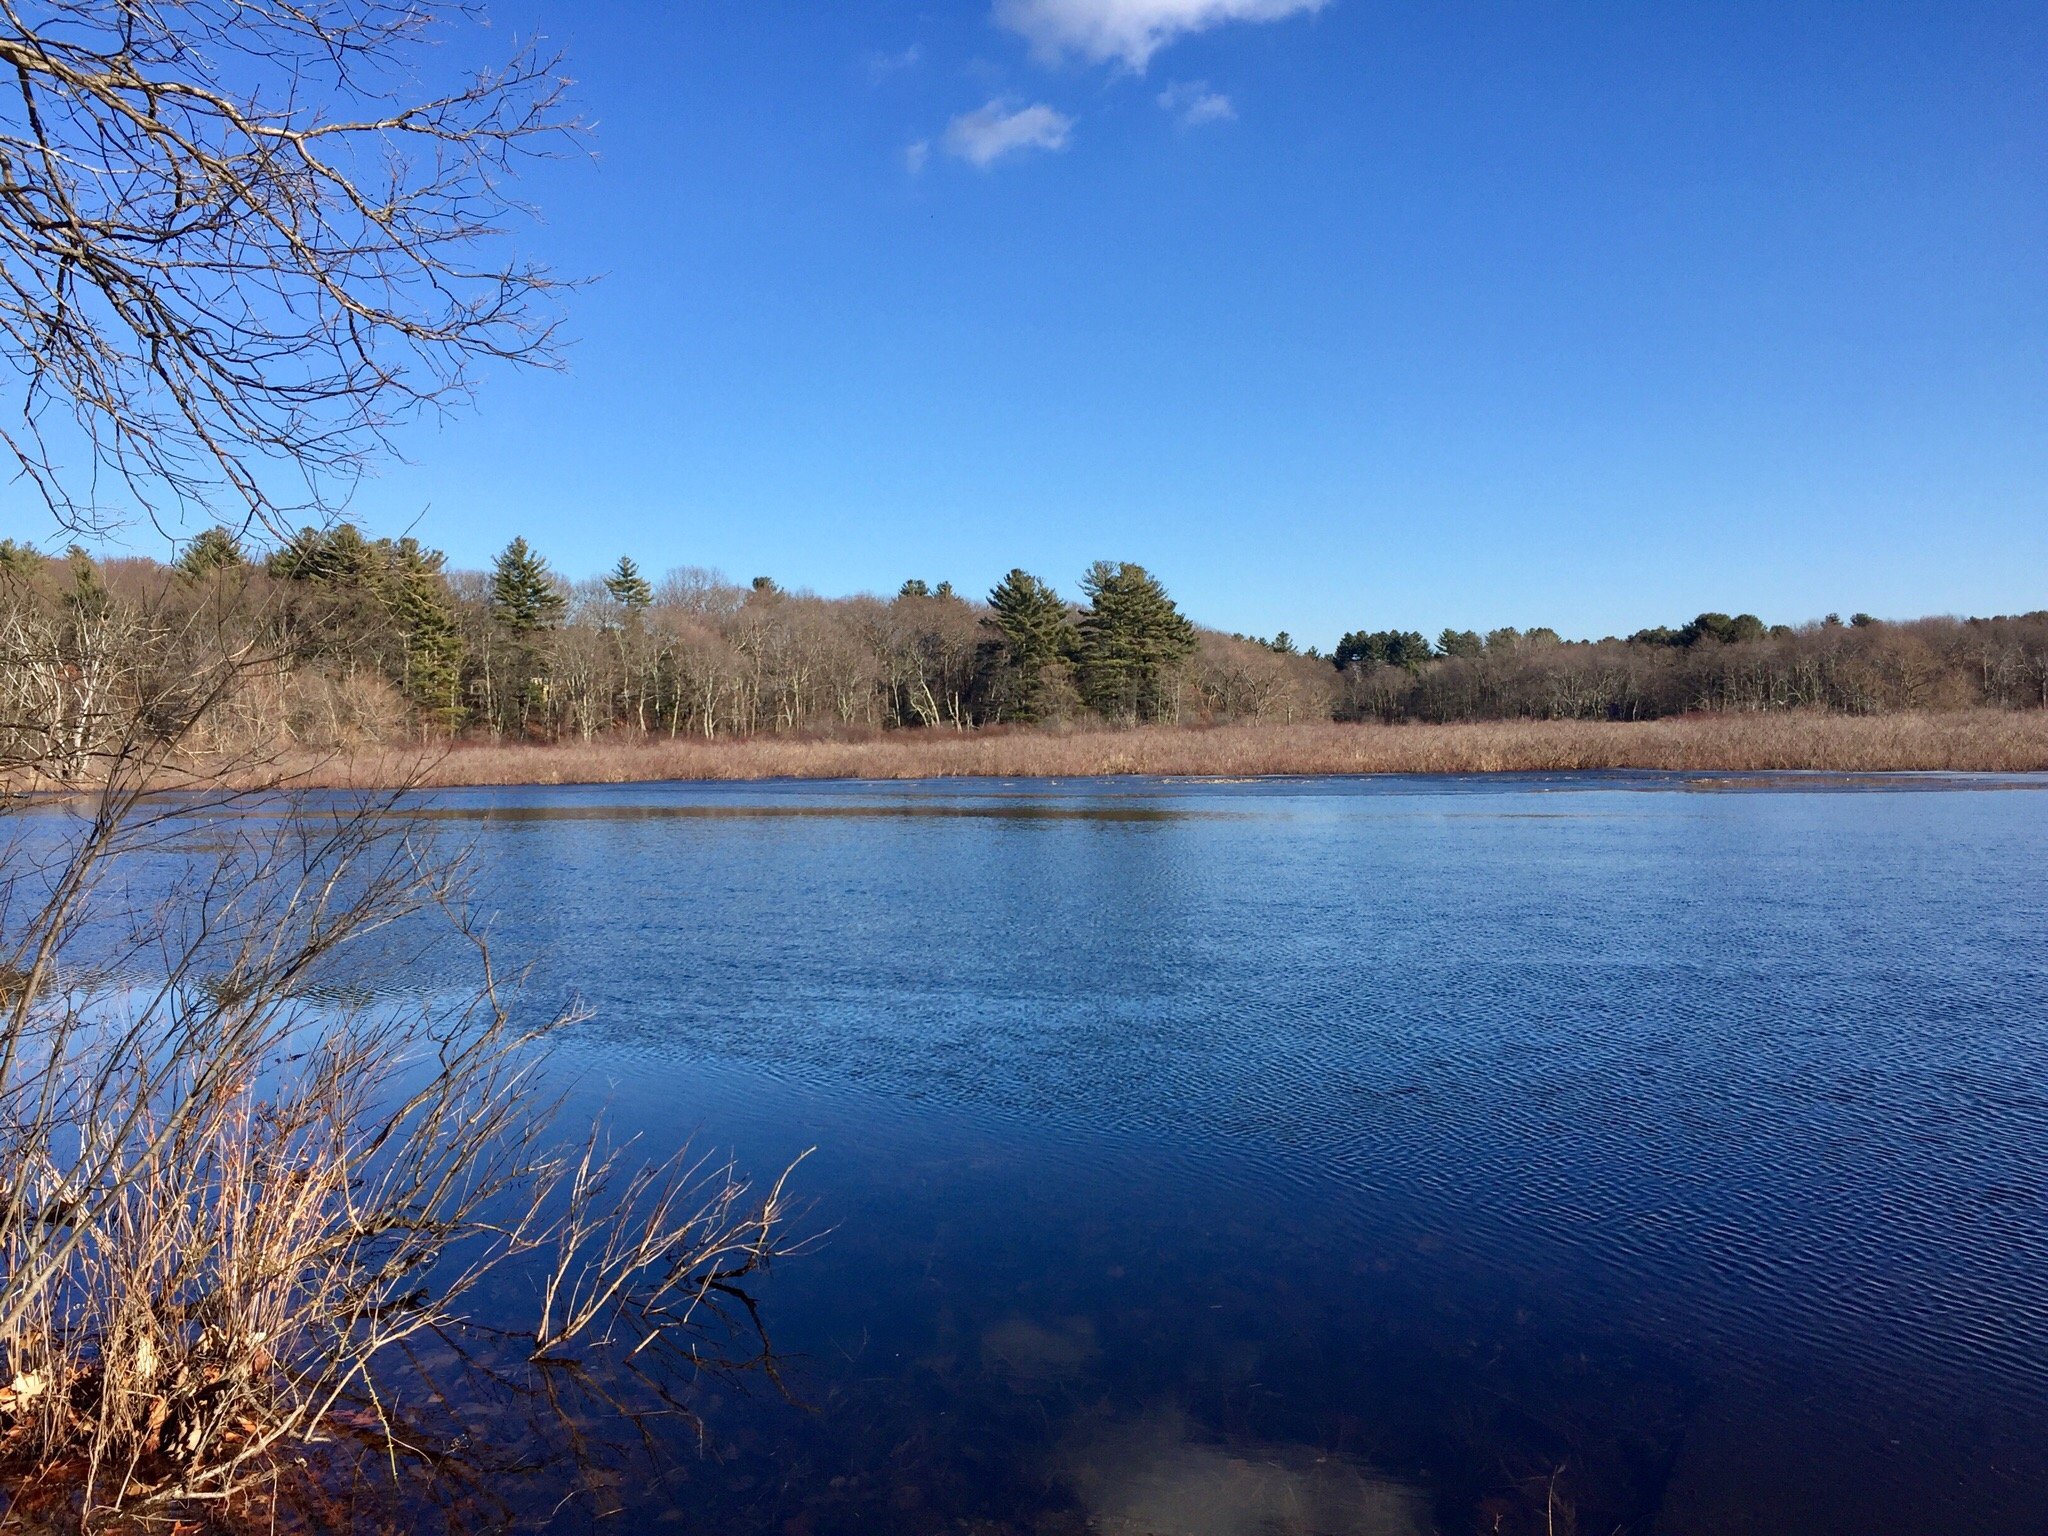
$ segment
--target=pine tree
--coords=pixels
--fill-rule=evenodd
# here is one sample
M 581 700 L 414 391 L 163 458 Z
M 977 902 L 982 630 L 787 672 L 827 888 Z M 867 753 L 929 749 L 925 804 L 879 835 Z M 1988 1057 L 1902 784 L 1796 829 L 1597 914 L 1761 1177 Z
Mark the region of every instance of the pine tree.
M 204 529 L 188 542 L 174 568 L 189 580 L 199 580 L 221 571 L 239 568 L 247 565 L 247 559 L 239 541 L 230 529 L 220 526 Z
M 1066 604 L 1048 583 L 1020 569 L 1012 569 L 989 594 L 990 622 L 1002 634 L 1011 658 L 1020 666 L 1033 668 L 1069 658 L 1073 654 L 1075 635 Z
M 111 607 L 112 597 L 98 566 L 82 546 L 74 544 L 68 549 L 66 559 L 71 580 L 70 589 L 63 594 L 63 603 L 74 620 L 81 624 L 91 623 L 103 617 Z
M 1078 639 L 1066 604 L 1049 584 L 1020 569 L 1012 569 L 988 596 L 990 612 L 986 622 L 999 636 L 996 659 L 1000 672 L 991 689 L 1000 712 L 1022 722 L 1046 716 L 1056 691 L 1065 687 L 1065 669 L 1075 656 Z
M 453 605 L 440 573 L 444 558 L 439 552 L 425 549 L 409 535 L 389 547 L 382 596 L 400 634 L 404 649 L 402 687 L 424 719 L 450 731 L 462 722 L 460 695 L 464 650 Z
M 266 561 L 266 570 L 279 580 L 317 580 L 323 572 L 322 556 L 325 546 L 325 534 L 318 528 L 306 526 L 288 538 Z
M 1437 642 L 1437 650 L 1442 656 L 1467 659 L 1477 658 L 1484 653 L 1484 640 L 1476 631 L 1459 631 L 1447 628 L 1441 632 Z
M 495 561 L 489 584 L 488 607 L 493 620 L 512 640 L 498 674 L 502 684 L 493 707 L 502 717 L 493 723 L 502 728 L 513 723 L 509 710 L 516 705 L 518 730 L 523 736 L 532 728 L 536 709 L 545 714 L 550 694 L 550 666 L 546 650 L 534 637 L 557 626 L 567 605 L 544 560 L 531 549 L 523 538 L 515 538 Z
M 897 595 L 899 599 L 908 598 L 925 598 L 931 595 L 928 583 L 918 577 L 905 580 L 901 585 Z
M 266 563 L 272 577 L 313 587 L 315 602 L 302 617 L 309 642 L 346 658 L 370 657 L 415 706 L 424 722 L 452 730 L 462 723 L 461 674 L 465 653 L 453 601 L 441 572 L 446 558 L 410 537 L 371 540 L 345 522 L 328 529 L 309 527 L 292 536 Z M 221 544 L 202 533 L 192 550 L 207 542 L 220 554 Z
M 489 591 L 489 603 L 493 618 L 513 635 L 524 636 L 553 628 L 560 622 L 566 604 L 544 559 L 532 551 L 522 536 L 512 541 L 494 562 Z
M 653 590 L 630 556 L 622 555 L 613 570 L 603 581 L 609 595 L 632 615 L 645 610 L 653 602 Z
M 1195 650 L 1195 628 L 1177 609 L 1161 584 L 1142 567 L 1128 562 L 1099 562 L 1092 566 L 1081 583 L 1091 605 L 1081 621 L 1080 663 L 1083 694 L 1089 704 L 1106 716 L 1131 722 L 1166 718 L 1172 711 L 1177 667 Z
M 48 564 L 45 557 L 31 546 L 6 538 L 0 538 L 0 578 L 11 577 L 20 580 L 28 580 L 40 574 Z
M 1434 653 L 1430 643 L 1422 633 L 1387 630 L 1379 632 L 1352 631 L 1341 637 L 1333 655 L 1339 670 L 1345 670 L 1357 664 L 1394 666 L 1417 670 L 1433 659 Z
M 385 561 L 385 552 L 351 523 L 342 523 L 328 529 L 304 527 L 268 560 L 269 573 L 281 579 L 360 587 L 373 586 Z

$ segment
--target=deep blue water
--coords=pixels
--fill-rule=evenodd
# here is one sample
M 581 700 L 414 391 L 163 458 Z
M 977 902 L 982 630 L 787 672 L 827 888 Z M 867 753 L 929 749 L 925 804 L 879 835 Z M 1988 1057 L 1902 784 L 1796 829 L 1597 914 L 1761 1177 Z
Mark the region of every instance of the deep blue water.
M 2048 795 L 2027 782 L 1640 777 L 637 787 L 460 793 L 436 801 L 476 833 L 481 902 L 540 1005 L 574 993 L 596 1011 L 561 1047 L 561 1068 L 655 1145 L 694 1132 L 764 1169 L 815 1144 L 800 1179 L 824 1241 L 777 1272 L 763 1298 L 799 1409 L 768 1393 L 713 1393 L 706 1451 L 623 1495 L 630 1518 L 672 1509 L 721 1531 L 1362 1531 L 1540 1529 L 1553 1478 L 1584 1532 L 2043 1532 L 2048 1518 Z
M 819 1243 L 777 1270 L 761 1295 L 791 1395 L 704 1383 L 705 1439 L 674 1429 L 671 1466 L 623 1481 L 610 1527 L 763 1532 L 1106 1532 L 1109 1536 L 1484 1531 L 1871 1533 L 2048 1532 L 2048 789 L 2040 781 L 1613 775 L 1563 778 L 672 786 L 460 792 L 434 798 L 449 827 L 476 840 L 478 902 L 537 1008 L 576 996 L 595 1011 L 556 1050 L 575 1114 L 602 1101 L 653 1150 L 693 1134 L 764 1172 L 815 1145 L 798 1178 Z

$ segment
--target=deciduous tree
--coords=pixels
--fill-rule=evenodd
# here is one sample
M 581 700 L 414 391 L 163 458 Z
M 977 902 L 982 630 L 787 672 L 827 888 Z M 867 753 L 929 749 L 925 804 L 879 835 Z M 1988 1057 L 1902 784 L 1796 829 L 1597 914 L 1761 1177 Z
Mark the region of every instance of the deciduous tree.
M 156 516 L 239 511 L 281 532 L 290 509 L 333 509 L 398 420 L 463 400 L 483 360 L 543 360 L 550 354 L 552 281 L 542 268 L 498 252 L 492 239 L 516 213 L 505 173 L 569 129 L 555 60 L 528 50 L 502 67 L 423 89 L 422 55 L 471 15 L 459 0 L 357 0 L 309 5 L 283 0 L 46 0 L 0 8 L 0 61 L 12 77 L 0 113 L 0 351 L 21 379 L 20 410 L 0 434 L 0 449 L 65 527 L 103 530 L 137 509 Z

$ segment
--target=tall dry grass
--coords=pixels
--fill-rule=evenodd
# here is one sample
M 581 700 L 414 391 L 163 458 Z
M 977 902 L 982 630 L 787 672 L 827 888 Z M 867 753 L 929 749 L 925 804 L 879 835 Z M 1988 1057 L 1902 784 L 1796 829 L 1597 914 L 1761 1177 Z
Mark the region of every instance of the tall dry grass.
M 857 741 L 766 737 L 710 742 L 618 735 L 559 745 L 460 744 L 428 753 L 390 749 L 302 760 L 291 767 L 305 784 L 329 787 L 419 781 L 431 786 L 612 783 L 664 780 L 909 779 L 956 776 L 1051 778 L 1114 775 L 1237 777 L 1268 775 L 1471 773 L 1637 769 L 1692 771 L 2048 771 L 2048 711 L 1976 711 L 1859 717 L 1802 713 L 1724 714 L 1632 723 L 1541 721 L 1385 725 L 1323 723 L 1077 731 L 900 732 Z

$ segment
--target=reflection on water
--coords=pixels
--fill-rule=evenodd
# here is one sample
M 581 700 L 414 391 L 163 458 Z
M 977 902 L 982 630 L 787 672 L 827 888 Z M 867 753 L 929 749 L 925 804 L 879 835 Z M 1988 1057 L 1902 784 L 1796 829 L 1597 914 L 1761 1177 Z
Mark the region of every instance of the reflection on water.
M 2038 779 L 1627 774 L 1445 780 L 767 785 L 446 792 L 424 802 L 452 838 L 475 847 L 478 891 L 499 956 L 533 961 L 529 1002 L 591 1006 L 553 1058 L 578 1112 L 603 1104 L 654 1153 L 694 1131 L 765 1170 L 816 1144 L 802 1179 L 824 1241 L 772 1277 L 765 1299 L 790 1401 L 758 1381 L 669 1384 L 707 1431 L 662 1415 L 600 1493 L 503 1485 L 534 1525 L 755 1533 L 1538 1533 L 2027 1533 L 2048 1520 L 2048 807 Z M 411 934 L 361 964 L 362 996 L 411 996 L 456 984 Z
M 1065 1455 L 1064 1475 L 1087 1511 L 1091 1527 L 1107 1536 L 1156 1536 L 1164 1531 L 1194 1536 L 1426 1536 L 1433 1528 L 1428 1501 L 1418 1489 L 1385 1477 L 1343 1455 L 1312 1453 L 1302 1447 L 1207 1443 L 1177 1410 L 1168 1409 L 1128 1424 L 1090 1426 L 1076 1434 Z
M 1124 821 L 1147 822 L 1181 820 L 1194 816 L 1221 817 L 1232 813 L 1218 809 L 1145 804 L 1068 805 L 1023 802 L 982 804 L 939 801 L 884 803 L 845 802 L 834 803 L 638 804 L 430 804 L 408 809 L 407 814 L 423 821 L 605 821 L 694 820 L 969 818 L 1032 821 Z

